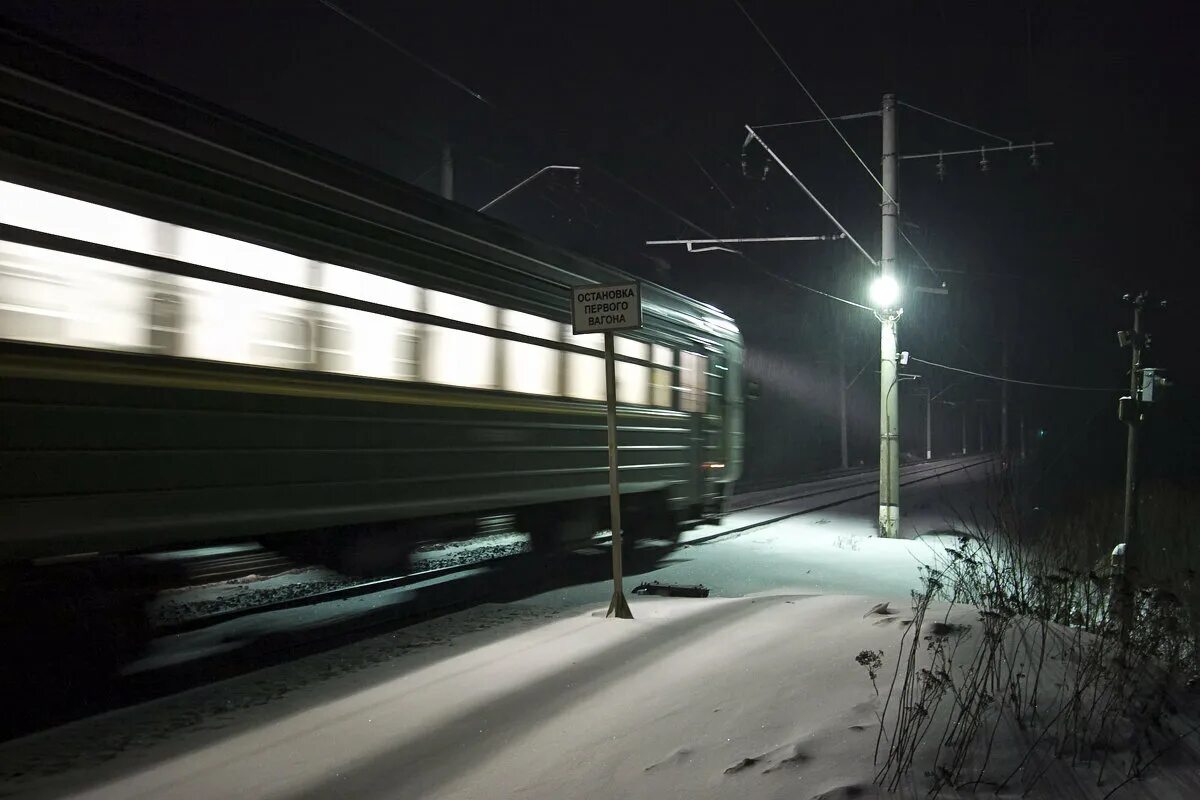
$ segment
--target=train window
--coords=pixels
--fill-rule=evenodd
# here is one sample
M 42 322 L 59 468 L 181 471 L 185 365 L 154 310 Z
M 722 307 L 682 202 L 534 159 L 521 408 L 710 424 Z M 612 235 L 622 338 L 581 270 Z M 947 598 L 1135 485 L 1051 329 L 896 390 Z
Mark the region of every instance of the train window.
M 0 333 L 3 337 L 48 343 L 116 349 L 142 349 L 147 338 L 142 270 L 84 257 L 5 242 L 0 248 Z
M 650 401 L 650 371 L 648 367 L 617 360 L 615 364 L 615 373 L 617 400 L 623 403 L 648 405 Z M 649 355 L 649 344 L 622 337 L 614 337 L 614 353 L 648 361 Z
M 88 202 L 12 183 L 0 181 L 0 222 L 24 228 L 144 253 L 158 252 L 159 223 L 147 218 Z
M 501 340 L 499 344 L 504 350 L 503 366 L 504 370 L 502 388 L 511 391 L 535 394 L 552 395 L 558 392 L 558 374 L 559 352 L 551 348 L 523 342 Z M 551 320 L 512 310 L 501 310 L 501 326 L 504 330 L 553 342 L 557 341 L 561 325 Z
M 52 252 L 0 241 L 0 338 L 55 343 L 62 342 L 66 335 L 69 310 L 66 304 L 68 285 L 51 263 Z
M 318 366 L 321 370 L 372 377 L 409 379 L 413 378 L 412 360 L 413 349 L 410 343 L 417 327 L 414 323 L 382 315 L 329 305 L 319 305 L 318 309 L 317 336 Z
M 150 306 L 149 348 L 151 352 L 166 355 L 176 355 L 180 352 L 183 321 L 183 305 L 180 296 L 172 291 L 158 291 L 151 295 Z
M 322 318 L 348 331 L 347 355 L 342 368 L 332 370 L 374 377 L 412 379 L 416 377 L 416 345 L 418 326 L 412 322 L 367 312 L 335 306 L 321 306 Z M 329 264 L 317 264 L 315 286 L 329 293 L 386 305 L 405 310 L 418 310 L 421 289 L 388 278 Z
M 491 336 L 431 325 L 425 327 L 427 363 L 423 366 L 425 378 L 431 382 L 478 388 L 494 388 L 497 382 L 495 373 L 497 340 Z M 483 303 L 437 291 L 426 291 L 426 311 L 433 315 L 465 323 L 483 326 L 495 326 L 496 308 Z
M 688 351 L 682 351 L 680 361 L 680 387 L 681 393 L 680 406 L 681 410 L 694 413 L 706 413 L 706 357 L 700 354 Z
M 308 368 L 315 366 L 315 335 L 311 306 L 288 297 L 211 282 L 195 280 L 188 283 L 195 291 L 195 296 L 184 299 L 189 311 L 184 347 L 186 355 L 202 358 L 277 367 Z M 309 283 L 310 261 L 296 256 L 216 234 L 180 227 L 172 239 L 179 259 L 211 268 L 297 286 L 305 286 Z
M 674 353 L 672 349 L 663 345 L 653 344 L 651 360 L 655 363 L 667 368 L 654 368 L 651 372 L 651 401 L 654 406 L 668 408 L 672 407 L 673 381 L 673 370 L 669 368 L 674 366 Z
M 147 316 L 145 279 L 148 273 L 143 269 L 92 259 L 72 259 L 75 263 L 64 265 L 73 285 L 74 307 L 68 325 L 69 344 L 87 347 L 123 350 L 143 350 L 149 341 L 150 326 Z
M 263 292 L 196 279 L 181 278 L 180 291 L 187 314 L 182 349 L 184 356 L 204 359 L 271 366 L 299 366 L 296 350 L 310 342 L 310 335 L 299 330 L 298 323 L 303 320 L 304 305 L 298 301 Z M 310 361 L 309 352 L 304 354 L 304 361 Z M 297 320 L 289 325 L 288 320 Z
M 300 368 L 313 366 L 314 342 L 314 327 L 310 321 L 301 316 L 293 314 L 274 313 L 260 316 L 254 323 L 255 334 L 250 347 L 250 352 L 253 363 L 269 366 Z
M 315 359 L 317 368 L 323 371 L 347 373 L 355 371 L 352 359 L 352 348 L 353 338 L 351 330 L 348 326 L 325 319 L 319 319 L 314 322 L 315 332 Z
M 393 377 L 408 380 L 416 380 L 418 376 L 420 338 L 418 334 L 419 327 L 409 323 L 403 323 L 395 327 L 397 331 L 394 338 L 394 351 L 392 355 L 393 371 Z
M 600 351 L 596 356 L 568 352 L 566 360 L 567 369 L 566 394 L 574 398 L 604 401 L 606 397 L 605 370 L 603 355 L 603 334 L 590 334 L 574 335 L 570 333 L 570 327 L 564 329 L 564 341 L 569 344 Z

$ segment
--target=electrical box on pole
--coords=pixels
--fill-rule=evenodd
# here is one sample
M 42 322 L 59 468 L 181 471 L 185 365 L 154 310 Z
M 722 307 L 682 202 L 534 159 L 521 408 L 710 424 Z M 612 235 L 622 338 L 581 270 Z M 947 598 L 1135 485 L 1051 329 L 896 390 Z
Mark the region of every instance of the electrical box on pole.
M 1139 393 L 1141 403 L 1154 403 L 1157 392 L 1170 385 L 1160 369 L 1147 367 L 1142 370 Z
M 622 284 L 581 286 L 572 289 L 572 321 L 574 334 L 604 332 L 610 504 L 612 543 L 613 593 L 607 615 L 632 620 L 632 613 L 623 592 L 622 536 L 620 506 L 616 420 L 616 397 L 613 331 L 636 329 L 642 326 L 640 286 L 636 281 Z

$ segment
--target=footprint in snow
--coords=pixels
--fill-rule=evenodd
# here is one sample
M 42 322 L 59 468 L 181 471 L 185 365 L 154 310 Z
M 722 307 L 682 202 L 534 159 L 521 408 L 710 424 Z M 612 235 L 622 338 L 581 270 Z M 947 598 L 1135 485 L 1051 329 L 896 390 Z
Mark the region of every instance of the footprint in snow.
M 683 764 L 690 760 L 693 753 L 692 748 L 682 747 L 675 750 L 663 759 L 645 768 L 644 771 L 649 772 L 664 766 Z
M 885 601 L 874 605 L 863 615 L 865 619 L 867 616 L 876 615 L 887 616 L 894 615 L 898 613 L 889 609 L 890 602 Z
M 858 798 L 868 798 L 868 789 L 860 785 L 852 784 L 837 787 L 821 793 L 812 797 L 811 800 L 854 800 Z M 878 792 L 873 792 L 875 797 L 879 796 Z
M 742 771 L 758 763 L 762 756 L 758 757 L 746 757 L 737 762 L 724 770 L 724 774 L 730 774 Z
M 780 748 L 789 751 L 789 754 L 764 770 L 765 774 L 781 769 L 798 767 L 812 760 L 812 757 L 802 750 L 799 745 L 793 745 L 789 748 Z

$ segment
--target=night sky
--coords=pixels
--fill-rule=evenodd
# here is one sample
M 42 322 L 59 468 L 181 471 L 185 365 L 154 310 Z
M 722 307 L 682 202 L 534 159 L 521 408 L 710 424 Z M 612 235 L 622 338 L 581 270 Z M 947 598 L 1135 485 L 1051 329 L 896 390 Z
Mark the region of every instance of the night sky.
M 871 267 L 846 242 L 748 245 L 740 256 L 646 247 L 646 239 L 825 234 L 837 231 L 779 168 L 760 181 L 763 153 L 751 147 L 745 176 L 742 163 L 743 126 L 820 116 L 732 0 L 705 2 L 395 2 L 339 0 L 339 6 L 403 50 L 394 49 L 317 0 L 4 2 L 1 15 L 435 192 L 443 142 L 455 148 L 457 201 L 477 207 L 547 163 L 582 165 L 580 186 L 562 174 L 545 176 L 489 212 L 534 234 L 713 303 L 740 320 L 765 396 L 750 413 L 751 479 L 830 465 L 837 457 L 836 390 L 831 382 L 842 329 L 851 374 L 878 353 L 878 325 L 869 314 L 784 283 L 772 273 L 864 303 Z M 1193 77 L 1199 70 L 1194 45 L 1182 39 L 1182 4 L 1144 4 L 1116 16 L 1094 3 L 745 2 L 745 7 L 830 115 L 876 110 L 884 93 L 1016 141 L 1053 140 L 1033 169 L 1027 151 L 989 154 L 990 171 L 981 173 L 976 155 L 946 159 L 946 180 L 938 182 L 933 160 L 902 163 L 899 196 L 905 230 L 940 276 L 903 244 L 899 255 L 906 292 L 901 347 L 924 359 L 984 372 L 999 372 L 1001 340 L 1009 339 L 1013 377 L 1057 383 L 1121 387 L 1129 356 L 1117 346 L 1115 331 L 1130 322 L 1120 294 L 1146 287 L 1172 304 L 1151 319 L 1152 361 L 1169 368 L 1177 386 L 1155 421 L 1158 470 L 1175 474 L 1194 469 L 1195 358 L 1184 334 L 1186 287 L 1198 241 Z M 1046 432 L 1044 461 L 1095 464 L 1099 475 L 1119 482 L 1123 429 L 1116 419 L 1116 393 L 1013 389 L 1013 436 L 1021 413 Z M 765 139 L 874 255 L 879 247 L 878 189 L 827 124 L 763 130 Z M 904 109 L 899 120 L 902 154 L 971 148 L 994 141 Z M 852 394 L 854 460 L 876 456 L 878 385 L 869 367 Z M 997 384 L 914 366 L 945 399 L 997 398 Z M 879 169 L 879 119 L 838 123 L 870 168 Z M 923 404 L 904 398 L 904 449 L 923 450 Z M 958 443 L 958 411 L 938 407 L 935 448 Z M 948 296 L 914 294 L 911 287 L 945 280 Z

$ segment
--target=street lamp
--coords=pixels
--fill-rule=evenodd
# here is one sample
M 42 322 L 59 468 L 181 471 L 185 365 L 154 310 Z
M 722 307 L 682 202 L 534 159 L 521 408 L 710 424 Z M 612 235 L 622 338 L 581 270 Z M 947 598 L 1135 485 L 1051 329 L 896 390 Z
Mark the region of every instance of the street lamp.
M 892 275 L 882 275 L 873 281 L 869 290 L 869 295 L 872 305 L 880 311 L 885 312 L 893 310 L 900 299 L 900 286 Z

